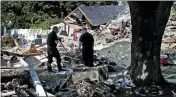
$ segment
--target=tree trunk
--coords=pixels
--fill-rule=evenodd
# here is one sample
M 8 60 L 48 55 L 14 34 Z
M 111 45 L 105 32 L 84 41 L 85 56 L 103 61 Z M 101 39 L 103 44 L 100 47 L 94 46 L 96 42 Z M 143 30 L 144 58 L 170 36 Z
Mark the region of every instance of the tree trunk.
M 167 2 L 162 1 L 150 2 L 149 1 L 145 2 L 136 2 L 130 1 L 132 2 L 128 2 L 130 9 L 132 28 L 132 35 L 131 54 L 131 63 L 130 74 L 133 81 L 136 85 L 137 86 L 148 86 L 154 84 L 160 85 L 164 83 L 165 82 L 164 78 L 161 73 L 160 64 L 160 50 L 162 39 L 166 25 L 167 22 L 170 15 L 170 10 L 173 2 Z

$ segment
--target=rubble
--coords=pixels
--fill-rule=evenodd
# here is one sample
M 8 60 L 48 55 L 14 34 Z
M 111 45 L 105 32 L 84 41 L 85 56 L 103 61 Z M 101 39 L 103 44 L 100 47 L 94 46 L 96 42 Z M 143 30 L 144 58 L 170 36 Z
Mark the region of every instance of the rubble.
M 37 64 L 42 64 L 41 60 L 39 59 L 43 58 L 47 58 L 43 54 L 41 57 L 37 57 L 31 56 L 24 58 L 28 65 L 29 64 L 35 64 L 34 67 L 43 88 L 47 93 L 46 95 L 49 95 L 59 97 L 69 97 L 73 96 L 80 97 L 99 97 L 103 96 L 108 97 L 115 97 L 120 96 L 123 91 L 126 91 L 127 95 L 132 93 L 131 88 L 135 86 L 132 84 L 129 76 L 128 73 L 121 73 L 124 72 L 126 66 L 121 64 L 117 64 L 117 62 L 114 62 L 110 60 L 104 56 L 99 55 L 97 51 L 96 50 L 96 54 L 94 55 L 96 67 L 90 68 L 85 68 L 79 67 L 79 64 L 81 64 L 80 60 L 76 60 L 78 61 L 78 67 L 74 68 L 73 69 L 73 74 L 70 76 L 66 73 L 59 74 L 55 73 L 48 73 L 45 66 L 39 65 Z M 35 88 L 29 88 L 26 90 L 22 90 L 26 92 L 26 93 L 15 92 L 9 90 L 9 93 L 14 93 L 13 95 L 19 94 L 22 95 L 27 95 L 27 90 L 34 91 L 31 93 L 35 94 L 36 92 Z M 66 55 L 63 57 L 64 61 L 69 61 L 72 59 L 68 58 L 76 53 L 77 52 L 73 52 L 69 55 Z M 172 75 L 174 76 L 166 76 L 167 80 L 174 83 L 175 81 L 171 79 L 176 75 Z M 104 78 L 99 77 L 98 75 L 104 76 Z M 119 51 L 120 54 L 125 55 L 126 52 L 123 54 Z M 106 53 L 111 53 L 111 51 L 109 52 L 109 51 Z M 77 56 L 72 60 L 76 59 Z M 91 76 L 95 74 L 97 75 L 93 76 Z M 122 46 L 123 42 L 121 42 Z M 27 66 L 24 64 L 23 62 L 24 66 Z M 90 72 L 90 73 L 87 72 L 91 71 Z M 167 75 L 166 72 L 165 75 Z
M 110 92 L 110 88 L 109 88 L 103 84 L 104 83 L 91 81 L 89 80 L 91 79 L 87 78 L 83 80 L 82 81 L 82 82 L 77 83 L 70 86 L 71 87 L 77 90 L 79 95 L 79 96 L 84 97 L 98 97 L 96 96 L 100 97 L 99 96 L 110 97 L 110 95 L 108 96 L 108 95 Z
M 13 79 L 13 80 L 9 82 L 6 84 L 2 84 L 1 87 L 2 87 L 1 90 L 2 88 L 1 92 L 2 90 L 1 95 L 2 96 L 4 97 L 17 95 L 19 97 L 25 97 L 29 96 L 33 97 L 37 97 L 37 95 L 33 89 L 31 88 L 30 87 L 30 86 L 23 84 L 23 85 L 19 83 L 19 80 L 17 79 Z
M 5 47 L 14 47 L 15 46 L 15 42 L 13 38 L 9 35 L 2 37 L 1 44 L 2 42 L 1 46 L 3 47 L 7 46 Z
M 108 74 L 107 66 L 98 66 L 100 67 L 97 67 L 93 68 L 95 67 L 89 68 L 77 68 L 73 70 L 74 72 L 72 76 L 72 79 L 74 83 L 79 82 L 77 81 L 82 80 L 86 78 L 90 78 L 92 80 L 102 81 L 107 79 L 108 77 L 107 72 Z
M 118 16 L 119 18 L 112 21 L 106 25 L 100 25 L 104 27 L 99 31 L 93 30 L 89 31 L 94 35 L 95 40 L 94 53 L 94 63 L 95 67 L 84 67 L 83 63 L 81 59 L 81 52 L 77 52 L 76 49 L 78 45 L 78 42 L 73 42 L 72 38 L 61 35 L 62 39 L 62 43 L 65 45 L 66 51 L 62 46 L 62 44 L 58 43 L 57 47 L 61 55 L 62 63 L 61 61 L 62 66 L 68 71 L 62 72 L 57 72 L 57 68 L 55 60 L 52 64 L 53 72 L 48 72 L 46 68 L 47 59 L 46 48 L 46 43 L 35 47 L 30 47 L 36 49 L 24 48 L 16 45 L 13 39 L 9 36 L 2 39 L 3 43 L 2 51 L 4 55 L 1 55 L 1 77 L 2 85 L 1 96 L 9 95 L 16 96 L 21 96 L 25 97 L 31 95 L 32 97 L 43 96 L 70 97 L 125 97 L 120 94 L 125 92 L 125 95 L 129 95 L 135 93 L 131 90 L 136 86 L 132 82 L 128 70 L 131 60 L 131 31 L 130 14 L 128 9 Z M 169 58 L 168 60 L 168 64 L 173 64 L 169 66 L 171 67 L 161 65 L 162 72 L 164 76 L 167 81 L 172 83 L 176 83 L 175 67 L 176 61 L 175 48 L 176 50 L 176 41 L 175 18 L 171 17 L 167 25 L 163 38 L 161 48 L 161 54 L 167 54 Z M 136 89 L 135 94 L 143 96 L 146 95 L 161 95 L 164 93 L 160 89 L 153 86 L 151 89 Z M 18 81 L 18 85 L 13 83 L 14 79 Z M 172 94 L 176 93 L 174 89 Z
M 171 48 L 176 49 L 176 34 L 172 34 L 170 35 L 164 35 L 162 42 L 161 50 L 162 49 L 167 49 Z

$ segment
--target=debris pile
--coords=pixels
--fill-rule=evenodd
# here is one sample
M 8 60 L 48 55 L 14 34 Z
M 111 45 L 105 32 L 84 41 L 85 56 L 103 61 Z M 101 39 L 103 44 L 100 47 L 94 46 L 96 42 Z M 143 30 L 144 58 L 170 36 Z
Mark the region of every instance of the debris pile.
M 161 49 L 165 50 L 166 49 L 176 49 L 176 14 L 171 14 L 169 20 L 167 24 L 167 26 L 165 30 L 165 32 L 163 36 L 162 44 Z
M 102 28 L 96 32 L 95 37 L 96 40 L 95 45 L 101 46 L 102 45 L 107 45 L 113 42 L 117 42 L 119 40 L 126 39 L 124 38 L 131 40 L 131 19 L 129 9 L 128 9 L 117 16 L 120 18 L 112 20 L 109 24 L 106 25 Z M 172 13 L 170 16 L 169 20 L 167 24 L 165 32 L 163 36 L 163 40 L 162 44 L 161 49 L 166 49 L 171 48 L 175 49 L 176 45 L 175 41 L 176 33 L 176 14 Z
M 15 96 L 20 97 L 29 97 L 27 96 L 33 97 L 37 97 L 37 95 L 34 88 L 32 86 L 32 82 L 31 84 L 30 79 L 29 72 L 27 70 L 21 69 L 13 69 L 15 68 L 11 69 L 7 68 L 5 69 L 1 69 L 1 96 L 6 97 L 17 97 Z
M 14 47 L 15 45 L 15 43 L 13 37 L 9 35 L 5 36 L 4 36 L 1 41 L 1 47 Z
M 58 46 L 59 51 L 64 52 L 65 52 L 65 51 L 62 45 L 63 44 L 64 44 L 64 46 L 68 52 L 72 51 L 76 45 L 77 46 L 78 46 L 78 42 L 75 42 L 71 39 L 73 38 L 65 37 L 64 37 L 60 36 L 64 39 L 62 39 L 62 44 L 61 43 L 58 43 L 57 48 Z
M 28 96 L 33 97 L 38 97 L 34 89 L 29 87 L 28 85 L 20 85 L 18 81 L 18 79 L 13 79 L 13 80 L 6 83 L 1 83 L 1 96 L 5 97 L 9 96 L 7 97 L 11 96 L 15 97 L 13 96 L 17 97 L 15 96 L 20 97 L 30 97 Z
M 175 29 L 176 27 L 175 28 L 176 24 L 176 14 L 175 13 L 171 13 L 167 24 L 167 28 L 169 25 L 171 28 L 172 30 L 172 28 Z
M 176 35 L 172 34 L 173 35 L 165 35 L 162 41 L 162 44 L 161 49 L 167 49 L 171 48 L 172 49 L 176 49 Z
M 72 88 L 76 90 L 77 90 L 79 96 L 84 97 L 115 97 L 112 93 L 114 92 L 112 92 L 113 90 L 112 89 L 101 82 L 96 81 L 92 81 L 88 78 L 85 79 L 77 83 L 70 86 Z
M 2 42 L 3 45 L 1 59 L 2 60 L 1 69 L 3 69 L 1 72 L 2 77 L 1 90 L 1 95 L 6 96 L 15 95 L 25 97 L 29 96 L 36 97 L 42 95 L 54 96 L 59 97 L 125 97 L 119 94 L 125 91 L 125 95 L 133 94 L 132 88 L 136 87 L 132 82 L 128 73 L 128 70 L 130 65 L 131 57 L 130 53 L 131 49 L 130 41 L 131 37 L 131 31 L 130 14 L 128 9 L 118 16 L 121 17 L 108 23 L 110 24 L 105 25 L 97 31 L 90 31 L 93 33 L 95 40 L 94 67 L 85 67 L 81 58 L 81 52 L 77 51 L 78 43 L 77 41 L 73 41 L 71 37 L 61 36 L 63 45 L 64 43 L 65 49 L 61 43 L 58 43 L 57 47 L 61 55 L 62 62 L 61 63 L 67 71 L 57 72 L 57 67 L 55 59 L 52 64 L 53 72 L 48 72 L 46 68 L 47 60 L 46 48 L 46 44 L 44 44 L 37 46 L 35 44 L 31 44 L 28 48 L 24 48 L 19 45 L 17 45 L 13 38 L 10 36 L 3 37 Z M 172 21 L 175 21 L 175 19 L 171 18 L 167 26 L 166 31 L 163 37 L 162 46 L 162 50 L 172 49 L 176 49 L 176 37 L 174 25 Z M 176 83 L 175 78 L 176 75 L 174 74 L 176 70 L 175 66 L 173 64 L 172 68 L 168 68 L 162 66 L 162 71 L 165 78 L 169 82 Z M 23 74 L 27 75 L 27 81 L 23 83 L 17 82 L 21 80 L 14 78 L 21 76 L 21 78 L 26 79 Z M 136 89 L 135 94 L 138 95 L 142 95 L 145 89 Z M 151 92 L 156 92 L 160 95 L 163 93 L 158 93 L 159 88 L 151 87 Z M 29 74 L 24 73 L 20 73 L 20 70 L 27 70 Z M 97 50 L 96 46 L 97 47 L 103 45 L 102 49 Z M 174 55 L 174 62 L 176 60 L 176 56 Z M 25 57 L 29 54 L 30 56 Z M 104 48 L 106 44 L 106 48 Z M 176 91 L 172 91 L 175 93 Z M 174 54 L 175 52 L 171 53 Z
M 9 47 L 7 43 L 7 46 L 2 47 L 2 52 L 5 52 L 10 54 L 14 54 L 27 55 L 37 54 L 41 54 L 41 52 L 40 51 L 36 49 L 35 44 L 31 44 L 30 47 L 26 48 L 19 46 L 18 43 L 17 44 L 16 41 L 13 39 L 12 40 L 16 42 L 14 43 L 16 43 L 14 46 Z
M 95 45 L 104 44 L 102 45 L 117 41 L 118 40 L 126 38 L 131 38 L 131 33 L 130 28 L 131 30 L 130 15 L 129 10 L 126 10 L 118 16 L 121 17 L 115 20 L 112 20 L 111 22 L 104 26 L 103 27 L 103 28 L 98 31 L 100 32 L 96 32 L 95 37 L 95 38 L 97 42 L 96 41 Z

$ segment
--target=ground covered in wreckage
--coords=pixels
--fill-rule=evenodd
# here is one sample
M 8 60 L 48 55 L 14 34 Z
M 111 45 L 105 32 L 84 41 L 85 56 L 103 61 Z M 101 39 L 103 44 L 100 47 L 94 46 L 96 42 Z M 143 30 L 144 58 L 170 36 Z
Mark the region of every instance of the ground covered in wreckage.
M 173 97 L 174 93 L 176 93 L 176 86 L 174 85 L 171 87 L 166 87 L 165 90 L 170 90 L 165 92 L 154 86 L 149 89 L 134 89 L 129 77 L 128 73 L 124 75 L 121 73 L 127 71 L 130 60 L 130 42 L 124 41 L 120 41 L 122 42 L 117 42 L 116 44 L 111 46 L 112 47 L 105 48 L 99 51 L 96 51 L 95 58 L 95 63 L 96 67 L 89 69 L 91 68 L 84 68 L 81 64 L 80 60 L 78 60 L 80 56 L 79 55 L 75 56 L 74 52 L 70 53 L 76 60 L 74 60 L 75 63 L 80 64 L 80 65 L 75 68 L 75 70 L 73 67 L 73 75 L 69 77 L 69 74 L 59 75 L 58 75 L 54 73 L 48 73 L 46 69 L 47 68 L 36 68 L 36 71 L 44 88 L 46 92 L 56 96 L 57 97 L 141 97 L 145 95 L 147 95 L 147 97 Z M 12 74 L 8 73 L 2 73 L 2 79 L 7 79 L 2 81 L 3 84 L 1 86 L 4 93 L 6 89 L 10 89 L 13 90 L 13 86 L 16 79 L 18 79 L 20 84 L 17 88 L 16 86 L 16 91 L 20 92 L 24 92 L 25 91 L 29 93 L 33 93 L 33 95 L 36 95 L 34 91 L 34 87 L 32 86 L 32 82 L 28 72 L 25 70 L 20 70 L 22 71 L 16 70 L 18 71 L 12 71 Z M 174 66 L 165 66 L 165 67 L 161 65 L 162 70 L 165 77 L 168 82 L 172 83 L 176 83 L 176 67 Z M 68 66 L 72 63 L 68 62 L 70 61 L 69 57 L 64 57 L 63 59 L 65 63 L 64 62 L 65 67 L 70 67 Z M 169 50 L 167 51 L 163 51 L 166 52 L 175 53 L 175 51 L 173 50 Z M 176 57 L 173 54 L 171 58 L 175 60 Z M 25 87 L 25 85 L 28 85 L 28 88 Z M 117 53 L 116 50 L 120 50 Z M 95 69 L 97 68 L 103 68 L 101 69 Z M 11 75 L 7 78 L 7 77 L 8 75 Z M 20 97 L 24 97 L 25 93 L 24 95 Z M 158 94 L 161 96 L 156 96 Z M 30 97 L 34 97 L 36 96 L 32 96 Z M 108 66 L 103 66 L 106 65 Z M 13 81 L 8 81 L 11 80 Z
M 113 45 L 103 49 L 95 51 L 94 58 L 95 58 L 94 63 L 96 67 L 92 68 L 84 68 L 84 67 L 81 61 L 81 53 L 75 51 L 75 50 L 71 51 L 69 55 L 65 53 L 61 52 L 62 58 L 62 63 L 64 67 L 71 68 L 73 69 L 72 76 L 69 76 L 69 73 L 58 75 L 54 73 L 48 73 L 45 67 L 47 64 L 40 65 L 40 68 L 36 66 L 36 71 L 44 89 L 50 96 L 54 95 L 57 97 L 141 97 L 145 95 L 148 97 L 152 96 L 159 97 L 172 97 L 176 91 L 175 84 L 169 87 L 165 86 L 165 92 L 158 87 L 153 86 L 148 89 L 147 88 L 141 89 L 134 89 L 128 74 L 123 75 L 122 72 L 125 72 L 130 64 L 131 58 L 130 59 L 131 53 L 131 45 L 130 41 L 123 40 L 114 43 Z M 1 87 L 2 93 L 9 93 L 9 89 L 15 96 L 14 90 L 18 92 L 16 93 L 23 94 L 18 97 L 27 97 L 27 93 L 33 96 L 29 97 L 37 97 L 34 88 L 33 83 L 28 71 L 22 70 L 17 69 L 10 72 L 1 71 L 2 77 L 1 75 L 2 82 Z M 165 78 L 168 82 L 176 84 L 176 66 L 161 66 L 162 70 Z M 176 57 L 175 52 L 176 54 L 176 49 L 166 49 L 162 50 L 161 54 L 169 54 L 169 61 L 171 64 L 175 64 Z M 72 67 L 73 61 L 76 67 Z M 72 61 L 70 57 L 74 57 Z M 159 94 L 161 96 L 155 96 Z M 55 64 L 52 66 L 55 67 Z
M 162 46 L 162 48 L 168 48 L 163 50 L 162 50 L 161 54 L 168 54 L 170 58 L 168 62 L 174 66 L 165 66 L 161 65 L 162 72 L 165 78 L 168 82 L 173 83 L 171 86 L 166 85 L 163 91 L 160 87 L 154 86 L 149 87 L 151 88 L 135 89 L 131 87 L 135 86 L 132 84 L 128 73 L 124 74 L 129 67 L 131 59 L 131 43 L 128 34 L 127 41 L 124 40 L 116 42 L 113 40 L 114 44 L 105 48 L 95 51 L 95 58 L 94 63 L 96 67 L 92 68 L 88 68 L 84 67 L 81 61 L 81 53 L 73 51 L 69 55 L 60 51 L 62 58 L 62 63 L 64 67 L 70 69 L 74 70 L 62 74 L 48 73 L 46 69 L 46 64 L 41 65 L 35 68 L 36 71 L 42 85 L 48 96 L 50 97 L 55 95 L 57 97 L 144 97 L 142 96 L 151 97 L 174 97 L 176 94 L 176 87 L 174 84 L 176 84 L 176 64 L 175 66 L 176 60 L 175 40 L 175 29 L 171 28 L 164 36 L 166 36 Z M 1 71 L 1 93 L 12 93 L 13 97 L 17 97 L 16 93 L 23 94 L 18 97 L 37 97 L 34 88 L 32 79 L 30 76 L 29 71 L 21 69 L 5 70 Z M 72 67 L 72 66 L 73 62 L 77 65 Z M 70 57 L 73 57 L 73 61 L 72 61 Z M 54 62 L 53 67 L 56 67 Z M 176 24 L 175 22 L 169 24 Z M 110 36 L 108 39 L 112 39 Z M 107 34 L 112 34 L 110 33 L 104 33 Z M 14 89 L 16 92 L 14 94 Z M 68 44 L 71 42 L 67 42 Z M 72 74 L 72 76 L 69 75 Z M 173 26 L 175 25 L 170 25 Z M 102 39 L 97 39 L 100 40 Z M 104 44 L 107 45 L 109 44 Z
M 92 68 L 85 68 L 81 63 L 80 54 L 74 51 L 69 53 L 70 55 L 63 53 L 62 55 L 63 63 L 64 67 L 72 68 L 71 67 L 72 62 L 70 58 L 72 55 L 74 63 L 78 65 L 73 68 L 73 75 L 69 77 L 69 73 L 58 75 L 54 73 L 48 73 L 44 65 L 39 68 L 36 67 L 36 71 L 44 89 L 49 94 L 55 95 L 57 97 L 141 97 L 145 95 L 148 97 L 152 96 L 159 97 L 173 97 L 174 93 L 176 93 L 176 86 L 174 85 L 171 87 L 167 87 L 164 89 L 169 91 L 164 92 L 154 86 L 149 89 L 132 89 L 133 85 L 130 80 L 128 73 L 124 75 L 121 73 L 127 71 L 130 61 L 130 44 L 132 44 L 128 41 L 120 41 L 109 47 L 95 51 L 95 58 L 94 63 L 96 67 Z M 17 69 L 16 71 L 12 70 L 11 72 L 4 72 L 3 74 L 1 70 L 2 77 L 1 75 L 2 83 L 1 87 L 3 93 L 7 92 L 7 90 L 13 91 L 15 87 L 15 90 L 20 94 L 24 95 L 18 97 L 24 97 L 25 92 L 29 93 L 35 97 L 34 86 L 28 71 L 22 70 Z M 165 78 L 168 82 L 176 84 L 176 66 L 161 66 L 162 70 Z M 162 54 L 169 52 L 170 56 L 170 60 L 172 61 L 176 60 L 176 56 L 174 55 L 176 52 L 174 49 L 162 50 Z M 156 96 L 158 94 L 161 96 Z M 18 80 L 18 82 L 14 81 Z M 53 66 L 54 68 L 54 63 Z
M 131 51 L 130 53 L 131 47 L 131 43 L 127 41 L 121 41 L 123 42 L 118 42 L 114 45 L 110 46 L 112 47 L 105 48 L 99 51 L 95 51 L 101 56 L 106 56 L 107 59 L 114 61 L 120 66 L 125 67 L 129 65 L 130 65 L 131 58 Z M 166 92 L 163 92 L 157 93 L 161 95 L 159 96 L 159 95 L 155 97 L 174 97 L 172 96 L 175 95 L 176 89 L 176 74 L 175 76 L 176 67 L 175 62 L 176 58 L 176 54 L 175 56 L 176 50 L 174 49 L 166 49 L 161 51 L 161 54 L 168 54 L 170 56 L 169 61 L 168 59 L 169 64 L 175 64 L 172 66 L 165 66 L 161 65 L 161 68 L 163 72 L 163 74 L 165 78 L 168 82 L 172 83 L 174 83 L 169 86 L 170 85 L 165 85 L 164 90 Z M 143 89 L 135 89 L 139 91 L 135 91 L 134 90 L 135 94 L 130 94 L 129 90 L 127 93 L 124 91 L 120 92 L 121 95 L 117 96 L 118 97 L 138 97 L 147 95 L 148 96 L 147 97 L 151 96 L 147 94 L 148 90 L 147 89 L 141 90 Z M 160 94 L 164 93 L 163 94 L 163 95 Z M 154 96 L 154 95 L 150 95 L 152 96 Z M 136 95 L 137 94 L 139 95 Z

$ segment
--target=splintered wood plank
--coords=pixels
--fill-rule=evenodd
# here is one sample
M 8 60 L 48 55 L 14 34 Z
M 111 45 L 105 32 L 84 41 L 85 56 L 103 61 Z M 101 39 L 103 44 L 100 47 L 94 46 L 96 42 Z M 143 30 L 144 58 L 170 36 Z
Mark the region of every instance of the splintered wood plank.
M 9 60 L 13 57 L 11 56 L 3 55 L 2 58 L 5 60 Z M 17 60 L 19 60 L 24 57 L 17 57 Z
M 34 83 L 35 88 L 37 93 L 38 93 L 39 96 L 46 96 L 46 94 L 41 84 L 37 74 L 35 70 L 33 65 L 31 64 L 27 65 L 29 66 L 30 74 Z
M 11 96 L 16 94 L 15 91 L 11 91 L 6 93 L 1 93 L 1 95 L 2 97 Z
M 23 63 L 28 65 L 30 73 L 30 75 L 33 81 L 35 89 L 39 96 L 47 97 L 46 96 L 46 94 L 42 86 L 37 74 L 34 68 L 34 64 L 29 64 L 25 62 L 26 60 L 27 59 L 28 63 L 30 60 L 27 58 L 26 58 L 23 60 L 21 60 Z

